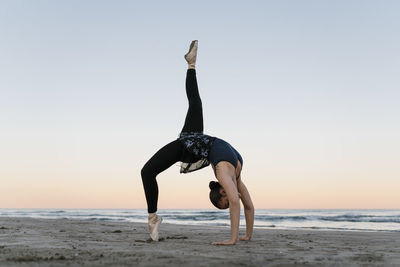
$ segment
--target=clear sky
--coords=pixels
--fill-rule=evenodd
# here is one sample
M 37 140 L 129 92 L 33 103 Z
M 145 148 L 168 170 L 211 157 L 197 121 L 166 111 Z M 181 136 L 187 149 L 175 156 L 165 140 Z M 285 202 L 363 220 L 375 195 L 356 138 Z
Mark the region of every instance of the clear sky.
M 204 110 L 205 132 L 230 142 L 244 157 L 242 177 L 252 196 L 256 208 L 400 208 L 400 1 L 113 1 L 3 1 L 0 7 L 0 208 L 147 208 L 140 176 L 140 168 L 160 147 L 177 138 L 183 124 L 187 108 L 184 84 L 187 65 L 183 57 L 192 39 L 199 39 L 197 75 Z M 214 179 L 212 169 L 207 168 L 191 174 L 180 174 L 178 163 L 159 176 L 159 208 L 213 208 L 208 199 L 208 182 Z

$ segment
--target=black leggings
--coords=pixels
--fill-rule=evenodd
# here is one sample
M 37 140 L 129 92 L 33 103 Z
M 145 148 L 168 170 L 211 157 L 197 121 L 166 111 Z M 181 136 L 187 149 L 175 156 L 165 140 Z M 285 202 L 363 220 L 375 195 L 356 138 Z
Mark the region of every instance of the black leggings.
M 158 187 L 156 179 L 157 175 L 165 170 L 175 163 L 179 161 L 185 162 L 184 155 L 184 150 L 183 146 L 179 140 L 175 140 L 164 146 L 151 157 L 144 166 L 141 171 L 142 180 L 143 184 L 149 213 L 157 212 L 158 192 Z M 181 132 L 203 132 L 203 125 L 202 104 L 198 89 L 195 69 L 188 69 L 186 76 L 186 92 L 189 103 L 189 107 L 187 113 L 184 126 Z

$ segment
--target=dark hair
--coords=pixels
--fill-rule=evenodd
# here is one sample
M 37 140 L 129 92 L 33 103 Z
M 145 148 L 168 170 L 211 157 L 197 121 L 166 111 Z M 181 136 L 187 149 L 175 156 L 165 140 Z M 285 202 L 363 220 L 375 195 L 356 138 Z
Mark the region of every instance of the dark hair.
M 219 192 L 222 187 L 219 183 L 220 182 L 210 181 L 209 185 L 210 191 L 210 192 L 209 196 L 210 200 L 214 206 L 220 209 L 221 209 L 218 205 L 219 201 L 220 201 L 222 196 L 221 195 Z

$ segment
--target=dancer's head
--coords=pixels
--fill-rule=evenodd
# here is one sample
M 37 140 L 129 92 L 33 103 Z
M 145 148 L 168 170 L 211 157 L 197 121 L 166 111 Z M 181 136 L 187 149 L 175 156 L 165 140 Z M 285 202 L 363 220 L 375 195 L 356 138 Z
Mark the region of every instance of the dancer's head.
M 229 207 L 229 203 L 227 195 L 225 191 L 221 185 L 218 182 L 212 181 L 209 183 L 210 193 L 209 195 L 210 199 L 211 203 L 212 202 L 214 206 L 220 209 L 226 209 Z

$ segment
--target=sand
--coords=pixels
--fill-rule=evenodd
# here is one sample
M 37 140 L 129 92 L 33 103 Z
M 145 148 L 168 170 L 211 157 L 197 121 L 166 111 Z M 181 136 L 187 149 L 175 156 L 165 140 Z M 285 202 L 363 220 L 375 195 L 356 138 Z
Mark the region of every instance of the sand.
M 94 266 L 253 266 L 400 266 L 400 233 L 340 231 L 302 230 L 255 229 L 253 239 L 249 241 L 240 241 L 234 246 L 212 246 L 210 242 L 223 240 L 229 238 L 229 229 L 220 227 L 194 226 L 186 226 L 162 223 L 160 235 L 163 239 L 159 242 L 149 241 L 145 223 L 135 223 L 99 221 L 85 221 L 62 219 L 4 218 L 0 216 L 0 266 L 75 266 L 79 265 Z

